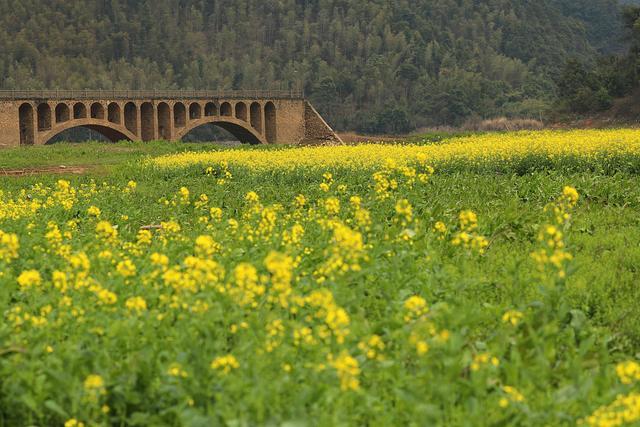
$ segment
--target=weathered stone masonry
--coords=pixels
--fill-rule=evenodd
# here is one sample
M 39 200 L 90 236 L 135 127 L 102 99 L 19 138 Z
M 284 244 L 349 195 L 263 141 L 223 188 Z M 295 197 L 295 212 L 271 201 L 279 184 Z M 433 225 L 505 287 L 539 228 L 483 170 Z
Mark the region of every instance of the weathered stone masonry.
M 81 126 L 96 130 L 111 140 L 151 141 L 156 140 L 178 141 L 194 128 L 211 123 L 227 130 L 242 142 L 254 144 L 294 144 L 341 143 L 340 139 L 302 95 L 291 92 L 169 92 L 99 91 L 0 91 L 0 147 L 24 145 L 43 145 L 65 130 Z

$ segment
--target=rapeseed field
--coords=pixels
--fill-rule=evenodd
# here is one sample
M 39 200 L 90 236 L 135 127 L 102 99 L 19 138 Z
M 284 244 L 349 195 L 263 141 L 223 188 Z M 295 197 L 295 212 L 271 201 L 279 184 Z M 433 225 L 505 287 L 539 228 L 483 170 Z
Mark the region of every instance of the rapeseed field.
M 418 425 L 561 425 L 620 426 L 640 423 L 640 342 L 637 283 L 640 254 L 638 163 L 640 131 L 631 130 L 488 134 L 449 139 L 438 143 L 261 149 L 220 149 L 135 158 L 108 171 L 73 177 L 50 175 L 0 179 L 0 425 L 63 425 L 67 427 L 121 425 L 251 426 Z

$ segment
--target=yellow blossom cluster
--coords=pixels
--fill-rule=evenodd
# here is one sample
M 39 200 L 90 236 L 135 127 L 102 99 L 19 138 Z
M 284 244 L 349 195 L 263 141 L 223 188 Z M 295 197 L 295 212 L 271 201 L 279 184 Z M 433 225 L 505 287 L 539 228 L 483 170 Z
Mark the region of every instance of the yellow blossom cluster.
M 418 156 L 428 159 L 431 164 L 460 161 L 479 162 L 483 161 L 504 162 L 534 155 L 553 157 L 571 156 L 589 159 L 606 155 L 640 153 L 640 134 L 635 129 L 616 129 L 614 130 L 526 131 L 501 134 L 492 133 L 452 138 L 441 144 L 422 145 L 400 144 L 368 144 L 337 146 L 328 150 L 323 147 L 301 147 L 293 149 L 262 151 L 258 157 L 251 151 L 239 149 L 209 152 L 188 152 L 164 156 L 150 160 L 150 164 L 163 168 L 173 168 L 194 165 L 205 165 L 224 161 L 233 166 L 244 166 L 257 171 L 286 170 L 298 167 L 312 168 L 317 167 L 327 168 L 338 167 L 361 169 L 384 166 L 387 159 L 392 159 L 398 165 L 404 165 L 411 162 Z
M 361 262 L 368 260 L 366 249 L 362 234 L 339 221 L 330 223 L 330 227 L 333 231 L 333 237 L 330 245 L 325 249 L 326 260 L 314 273 L 319 284 L 328 279 L 333 279 L 337 275 L 343 274 L 350 271 L 360 271 L 361 267 Z
M 433 228 L 433 232 L 437 234 L 438 241 L 439 240 L 445 240 L 448 229 L 445 223 L 441 221 L 437 221 L 434 225 Z
M 460 246 L 477 252 L 483 254 L 489 245 L 489 241 L 483 236 L 477 233 L 477 216 L 473 211 L 467 210 L 461 212 L 459 215 L 459 231 L 455 233 L 451 241 L 454 246 Z
M 18 258 L 18 251 L 20 246 L 19 241 L 17 234 L 13 233 L 6 233 L 0 229 L 0 261 L 3 261 L 7 263 L 14 259 Z
M 640 363 L 633 361 L 629 361 L 620 363 L 616 367 L 616 372 L 619 378 L 622 383 L 627 385 L 635 383 L 640 382 Z
M 95 232 L 97 236 L 109 242 L 113 242 L 117 239 L 118 235 L 118 231 L 110 222 L 106 221 L 101 221 L 96 224 Z
M 506 385 L 501 388 L 505 396 L 499 400 L 499 405 L 502 409 L 508 407 L 512 403 L 521 403 L 525 401 L 525 398 L 515 387 Z
M 147 304 L 144 298 L 138 296 L 134 297 L 128 298 L 125 304 L 126 308 L 132 312 L 139 314 L 147 310 Z
M 615 427 L 629 425 L 633 425 L 640 421 L 640 394 L 636 392 L 632 392 L 624 395 L 618 395 L 614 402 L 599 408 L 591 415 L 578 421 L 578 425 L 586 425 L 594 427 Z M 621 382 L 626 385 L 632 385 L 640 382 L 640 364 L 635 361 L 627 361 L 617 364 L 616 369 L 616 373 Z
M 385 356 L 382 353 L 386 347 L 384 342 L 379 335 L 374 334 L 367 339 L 362 341 L 358 343 L 358 348 L 365 354 L 368 359 L 383 361 Z
M 579 421 L 578 425 L 586 425 L 592 427 L 615 427 L 631 425 L 636 425 L 640 419 L 640 393 L 632 393 L 619 396 L 610 404 L 597 409 L 593 414 Z
M 41 285 L 42 279 L 40 273 L 36 270 L 28 270 L 21 273 L 17 280 L 19 284 L 22 289 L 27 289 L 33 287 L 37 287 Z
M 229 374 L 232 370 L 237 369 L 241 366 L 240 365 L 236 358 L 233 355 L 229 354 L 228 355 L 220 356 L 216 357 L 211 363 L 211 369 L 219 371 L 225 374 Z
M 478 371 L 485 366 L 489 366 L 498 367 L 500 363 L 499 359 L 488 353 L 484 352 L 475 355 L 470 365 L 471 371 Z
M 106 395 L 107 391 L 106 391 L 104 379 L 99 375 L 95 374 L 91 374 L 86 377 L 84 383 L 84 389 L 86 393 L 87 400 L 90 402 L 97 403 L 101 396 Z
M 404 318 L 405 322 L 409 322 L 414 321 L 423 317 L 429 310 L 426 300 L 419 296 L 415 295 L 408 298 L 404 303 L 404 307 L 405 311 Z
M 532 258 L 536 261 L 541 272 L 549 267 L 554 270 L 558 278 L 563 279 L 566 277 L 566 264 L 573 259 L 573 255 L 565 250 L 564 234 L 561 228 L 565 226 L 570 217 L 570 212 L 575 206 L 579 199 L 579 195 L 575 188 L 566 186 L 563 190 L 562 195 L 555 201 L 545 207 L 545 211 L 552 212 L 555 224 L 547 224 L 541 227 L 538 236 L 538 240 L 542 247 L 531 254 Z
M 222 186 L 226 184 L 230 180 L 234 177 L 233 176 L 229 168 L 228 162 L 223 160 L 219 162 L 214 166 L 210 166 L 204 171 L 207 176 L 215 177 L 217 185 Z
M 329 355 L 329 363 L 333 366 L 337 373 L 340 383 L 341 389 L 345 391 L 352 390 L 358 390 L 360 387 L 360 382 L 358 378 L 361 372 L 358 361 L 346 352 L 343 352 L 336 357 Z
M 233 272 L 235 286 L 228 286 L 228 293 L 237 300 L 238 304 L 243 305 L 250 305 L 255 307 L 259 304 L 257 298 L 261 297 L 266 291 L 266 286 L 261 281 L 256 268 L 252 265 L 248 263 L 240 263 L 235 268 Z
M 509 324 L 513 326 L 517 326 L 522 320 L 524 318 L 524 314 L 522 312 L 514 310 L 510 310 L 506 312 L 505 312 L 503 316 L 502 317 L 502 321 L 507 324 Z
M 169 367 L 166 373 L 170 376 L 180 378 L 186 378 L 188 377 L 188 373 L 184 370 L 181 364 L 177 363 L 172 363 Z

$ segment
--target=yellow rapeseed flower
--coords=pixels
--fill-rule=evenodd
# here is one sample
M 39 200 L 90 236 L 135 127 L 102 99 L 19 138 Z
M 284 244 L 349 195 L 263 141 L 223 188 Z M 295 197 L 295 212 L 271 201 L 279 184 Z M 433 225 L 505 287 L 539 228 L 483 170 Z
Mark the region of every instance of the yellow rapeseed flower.
M 425 299 L 421 297 L 416 295 L 408 298 L 404 303 L 404 307 L 405 311 L 404 320 L 407 322 L 413 321 L 425 315 L 429 310 L 427 303 Z
M 479 163 L 487 161 L 504 162 L 516 160 L 529 156 L 545 156 L 551 159 L 569 156 L 588 159 L 596 156 L 633 154 L 640 153 L 640 135 L 636 129 L 618 129 L 614 130 L 527 131 L 498 134 L 494 133 L 450 138 L 442 144 L 416 145 L 406 144 L 368 144 L 322 147 L 309 146 L 261 152 L 260 156 L 249 150 L 237 149 L 203 152 L 186 152 L 162 156 L 149 160 L 150 164 L 169 169 L 200 165 L 204 166 L 224 161 L 230 165 L 248 168 L 255 171 L 291 170 L 297 168 L 312 168 L 321 169 L 343 167 L 362 170 L 383 167 L 394 170 L 409 164 L 424 165 L 427 159 L 434 164 L 459 161 Z M 427 181 L 433 169 L 429 167 L 419 174 L 421 183 Z M 379 188 L 384 192 L 391 188 L 391 182 L 387 178 L 387 184 Z
M 367 339 L 362 341 L 358 344 L 358 348 L 365 354 L 368 359 L 374 359 L 380 361 L 384 360 L 384 356 L 381 354 L 384 350 L 386 346 L 384 342 L 380 336 L 374 334 Z
M 329 362 L 336 370 L 340 383 L 341 390 L 346 391 L 354 391 L 360 389 L 360 382 L 358 378 L 360 374 L 359 362 L 345 351 L 335 358 L 329 356 Z
M 523 313 L 520 312 L 515 310 L 510 310 L 506 312 L 505 312 L 503 316 L 502 317 L 502 321 L 507 324 L 509 324 L 513 326 L 517 326 L 523 318 L 524 317 Z
M 21 273 L 17 279 L 18 283 L 22 289 L 28 289 L 32 287 L 38 287 L 42 284 L 42 279 L 40 273 L 36 270 L 28 270 Z
M 587 425 L 591 427 L 617 427 L 631 425 L 635 425 L 640 419 L 640 393 L 633 392 L 626 395 L 619 395 L 611 404 L 598 408 L 593 414 L 578 422 L 579 425 Z
M 90 216 L 98 218 L 101 214 L 101 209 L 95 206 L 90 206 L 87 210 L 87 214 Z
M 9 262 L 13 260 L 18 258 L 19 242 L 18 236 L 13 233 L 6 233 L 0 229 L 0 261 Z
M 187 378 L 188 374 L 182 367 L 179 363 L 172 363 L 169 367 L 166 373 L 170 376 L 182 378 Z
M 220 245 L 210 236 L 205 235 L 201 235 L 196 238 L 195 243 L 195 251 L 196 255 L 203 257 L 210 257 L 221 249 Z
M 92 374 L 92 375 L 87 376 L 84 382 L 84 386 L 85 390 L 91 391 L 92 390 L 99 390 L 104 388 L 104 382 L 103 378 L 99 375 Z
M 139 314 L 147 310 L 147 304 L 144 298 L 138 296 L 134 297 L 131 297 L 126 300 L 125 305 L 127 309 L 131 312 L 135 312 L 135 313 Z
M 240 365 L 236 358 L 233 355 L 229 354 L 228 355 L 216 357 L 211 363 L 211 369 L 219 371 L 225 374 L 231 373 L 231 371 L 240 367 Z
M 107 221 L 101 221 L 96 224 L 96 235 L 101 238 L 107 241 L 113 241 L 117 238 L 118 234 L 117 229 L 113 226 Z
M 127 258 L 119 262 L 116 267 L 116 271 L 121 275 L 126 278 L 131 277 L 136 275 L 137 270 L 135 264 L 131 260 Z
M 640 364 L 635 361 L 628 361 L 620 363 L 616 366 L 616 372 L 621 382 L 628 385 L 633 383 L 640 382 Z

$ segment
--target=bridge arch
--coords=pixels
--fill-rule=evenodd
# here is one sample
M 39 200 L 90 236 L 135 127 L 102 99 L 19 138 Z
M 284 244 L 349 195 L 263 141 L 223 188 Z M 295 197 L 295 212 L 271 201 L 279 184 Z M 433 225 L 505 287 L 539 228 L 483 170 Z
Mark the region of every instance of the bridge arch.
M 56 106 L 55 111 L 56 123 L 60 123 L 68 121 L 70 118 L 70 111 L 69 106 L 65 103 L 60 103 Z
M 104 107 L 103 105 L 97 102 L 96 102 L 91 105 L 90 109 L 91 114 L 91 118 L 95 119 L 104 120 L 105 116 L 105 112 Z
M 186 108 L 183 102 L 176 102 L 173 107 L 174 115 L 174 128 L 183 128 L 186 124 Z
M 205 106 L 204 113 L 205 111 L 205 116 L 209 117 L 212 116 L 217 116 L 218 114 L 218 109 L 215 103 L 213 102 L 208 102 Z
M 110 122 L 100 121 L 96 119 L 87 118 L 64 122 L 63 124 L 56 126 L 48 132 L 41 135 L 38 142 L 43 145 L 47 144 L 57 135 L 69 129 L 80 127 L 88 128 L 101 134 L 113 142 L 125 140 L 132 141 L 136 139 L 135 135 L 123 126 Z
M 107 114 L 108 120 L 108 121 L 113 123 L 120 124 L 121 122 L 121 109 L 119 104 L 115 102 L 112 102 L 108 104 Z
M 273 102 L 269 102 L 264 106 L 265 128 L 265 133 L 266 139 L 268 143 L 275 143 L 277 140 L 277 114 L 275 105 Z
M 237 102 L 235 106 L 235 114 L 236 118 L 245 121 L 247 121 L 247 107 L 245 103 L 243 102 Z
M 259 133 L 263 133 L 262 126 L 262 108 L 259 102 L 253 102 L 250 106 L 250 122 L 253 128 L 257 130 Z
M 157 107 L 159 138 L 163 140 L 171 140 L 171 113 L 169 105 L 165 102 L 160 102 Z
M 42 103 L 37 106 L 37 111 L 38 131 L 43 131 L 51 129 L 52 124 L 51 109 L 48 103 Z
M 34 109 L 32 104 L 28 103 L 23 103 L 19 108 L 19 116 L 20 138 L 20 145 L 33 145 L 35 141 Z
M 201 118 L 202 118 L 202 108 L 199 102 L 194 102 L 190 104 L 189 109 L 189 119 L 192 120 L 197 120 Z
M 130 131 L 136 135 L 138 131 L 138 113 L 136 105 L 134 102 L 127 102 L 124 107 L 124 117 L 125 127 Z
M 233 113 L 231 104 L 229 102 L 225 102 L 220 105 L 220 115 L 226 117 L 232 117 Z
M 229 132 L 241 142 L 251 144 L 264 144 L 267 142 L 263 136 L 259 134 L 256 130 L 250 127 L 247 122 L 231 117 L 206 117 L 190 122 L 186 127 L 176 132 L 176 139 L 180 140 L 191 131 L 201 126 L 211 124 L 219 127 Z
M 155 130 L 154 107 L 151 102 L 143 102 L 140 108 L 141 124 L 141 136 L 143 141 L 152 141 L 155 137 Z
M 74 104 L 73 111 L 73 115 L 74 119 L 82 119 L 87 118 L 87 108 L 85 104 L 80 102 Z

